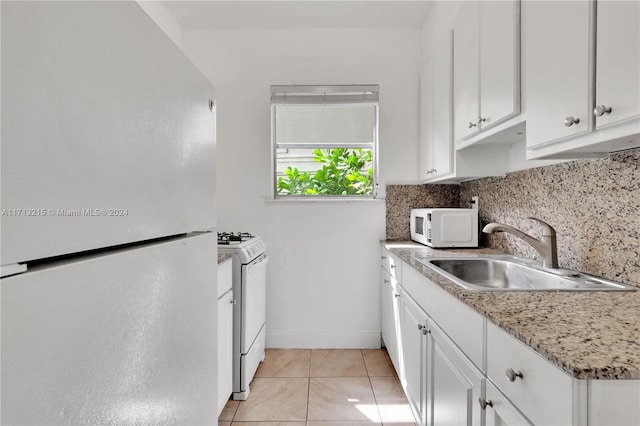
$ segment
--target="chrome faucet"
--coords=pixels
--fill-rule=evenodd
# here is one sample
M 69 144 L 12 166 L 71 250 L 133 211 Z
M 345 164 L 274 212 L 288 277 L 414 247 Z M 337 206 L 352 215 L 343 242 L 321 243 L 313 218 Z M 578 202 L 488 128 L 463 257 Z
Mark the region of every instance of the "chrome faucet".
M 542 220 L 532 217 L 527 218 L 538 222 L 544 226 L 543 237 L 539 240 L 511 226 L 498 223 L 490 223 L 483 228 L 483 232 L 489 234 L 499 232 L 507 232 L 520 238 L 529 244 L 539 253 L 543 260 L 543 267 L 558 269 L 556 234 L 553 227 Z

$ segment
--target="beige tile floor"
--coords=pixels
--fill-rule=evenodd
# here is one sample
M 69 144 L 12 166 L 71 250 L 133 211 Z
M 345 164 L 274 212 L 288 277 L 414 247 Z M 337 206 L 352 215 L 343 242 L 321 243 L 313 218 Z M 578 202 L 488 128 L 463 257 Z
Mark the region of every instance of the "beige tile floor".
M 388 355 L 385 350 L 337 350 L 269 349 L 251 384 L 251 393 L 246 401 L 229 401 L 219 418 L 219 425 L 257 426 L 263 424 L 268 426 L 291 425 L 325 426 L 370 425 L 378 424 L 399 426 L 415 425 L 414 418 Z

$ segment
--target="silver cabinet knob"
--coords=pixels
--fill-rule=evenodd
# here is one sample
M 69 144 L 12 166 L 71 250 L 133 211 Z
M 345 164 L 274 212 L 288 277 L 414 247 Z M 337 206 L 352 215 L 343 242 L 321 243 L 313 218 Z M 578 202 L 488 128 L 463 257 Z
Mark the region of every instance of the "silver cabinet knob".
M 518 378 L 522 379 L 523 378 L 523 374 L 519 371 L 517 371 L 517 372 L 510 368 L 506 368 L 505 374 L 507 378 L 510 382 L 514 382 Z
M 215 105 L 214 101 L 210 99 L 208 104 L 210 111 L 214 111 L 213 110 L 215 106 Z
M 393 264 L 391 265 L 390 266 L 391 269 L 395 269 L 396 267 L 397 266 Z
M 471 122 L 468 123 L 468 128 L 470 128 L 470 129 L 477 126 L 477 123 Z
M 236 305 L 236 300 L 234 299 L 233 298 L 230 302 L 230 304 L 235 305 Z
M 381 260 L 382 258 L 383 260 L 387 258 L 386 256 L 381 256 Z
M 479 117 L 478 120 L 478 124 L 480 124 L 486 122 L 487 119 L 482 117 Z
M 422 330 L 422 334 L 425 335 L 430 333 L 430 329 L 429 331 L 425 324 L 418 324 L 417 328 L 419 329 L 417 330 Z
M 572 125 L 577 124 L 580 122 L 580 119 L 572 116 L 568 116 L 564 121 L 564 125 L 567 127 L 571 127 Z
M 612 110 L 612 108 L 604 105 L 597 105 L 594 109 L 593 113 L 595 117 L 600 117 L 606 114 L 610 114 Z
M 400 296 L 400 294 L 399 293 L 395 293 L 394 296 L 395 298 L 399 298 Z
M 389 284 L 391 282 L 389 280 L 385 279 L 384 282 L 385 284 Z
M 480 397 L 478 401 L 480 406 L 482 410 L 486 410 L 486 406 L 493 407 L 493 405 L 492 401 L 484 399 L 483 397 Z

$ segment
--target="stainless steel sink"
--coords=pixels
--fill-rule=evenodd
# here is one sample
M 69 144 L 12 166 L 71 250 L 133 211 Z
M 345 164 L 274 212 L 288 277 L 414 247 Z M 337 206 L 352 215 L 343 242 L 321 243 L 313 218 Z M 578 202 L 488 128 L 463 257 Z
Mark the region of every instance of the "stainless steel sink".
M 534 266 L 515 257 L 476 257 L 472 258 L 440 258 L 418 259 L 419 262 L 448 278 L 465 289 L 475 291 L 635 291 L 634 287 L 601 278 L 564 269 L 550 269 Z

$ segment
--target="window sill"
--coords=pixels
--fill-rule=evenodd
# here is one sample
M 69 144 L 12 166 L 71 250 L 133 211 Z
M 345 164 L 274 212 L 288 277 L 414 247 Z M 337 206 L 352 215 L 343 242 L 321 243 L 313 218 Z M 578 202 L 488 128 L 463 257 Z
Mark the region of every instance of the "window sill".
M 376 203 L 385 202 L 385 198 L 358 198 L 336 197 L 320 197 L 298 198 L 292 198 L 282 197 L 280 198 L 268 198 L 264 200 L 266 204 L 274 203 L 272 204 L 289 203 Z

